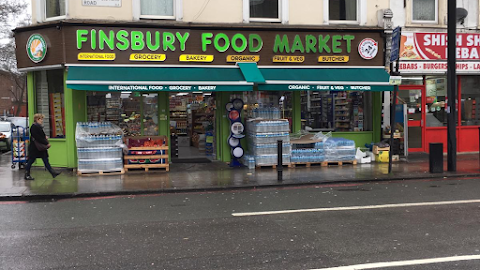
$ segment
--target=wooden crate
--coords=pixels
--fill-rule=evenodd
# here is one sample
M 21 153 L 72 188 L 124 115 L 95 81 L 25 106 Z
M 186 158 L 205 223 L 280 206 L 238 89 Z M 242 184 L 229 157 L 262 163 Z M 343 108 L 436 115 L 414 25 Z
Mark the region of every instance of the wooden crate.
M 133 159 L 165 159 L 165 164 L 125 164 L 124 167 L 125 171 L 136 169 L 143 169 L 147 172 L 151 169 L 164 169 L 167 173 L 169 170 L 169 154 L 163 155 L 125 155 L 123 159 L 127 161 Z M 169 146 L 162 146 L 160 147 L 132 147 L 127 150 L 131 151 L 145 151 L 160 150 L 164 150 L 169 151 Z

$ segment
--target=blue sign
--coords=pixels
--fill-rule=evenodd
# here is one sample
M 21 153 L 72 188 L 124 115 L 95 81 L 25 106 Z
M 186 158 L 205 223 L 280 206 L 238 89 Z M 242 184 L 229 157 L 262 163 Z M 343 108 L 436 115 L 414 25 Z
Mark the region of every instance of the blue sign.
M 392 37 L 391 50 L 391 54 L 390 61 L 392 62 L 396 61 L 399 57 L 399 53 L 401 34 L 401 27 L 398 27 L 393 30 Z

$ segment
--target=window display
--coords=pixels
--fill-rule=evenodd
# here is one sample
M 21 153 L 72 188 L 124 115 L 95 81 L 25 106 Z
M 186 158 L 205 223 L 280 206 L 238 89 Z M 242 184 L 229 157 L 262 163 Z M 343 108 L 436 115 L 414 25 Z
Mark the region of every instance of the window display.
M 43 124 L 45 133 L 51 138 L 65 138 L 65 123 L 64 100 L 64 91 L 63 70 L 49 70 L 47 71 L 39 71 L 35 72 L 35 76 L 36 98 L 37 102 L 36 106 L 37 112 L 42 114 L 45 116 Z
M 447 90 L 446 77 L 438 77 L 426 76 L 426 106 L 427 110 L 426 115 L 426 121 L 427 127 L 439 127 L 447 125 L 447 115 L 446 111 L 447 105 Z

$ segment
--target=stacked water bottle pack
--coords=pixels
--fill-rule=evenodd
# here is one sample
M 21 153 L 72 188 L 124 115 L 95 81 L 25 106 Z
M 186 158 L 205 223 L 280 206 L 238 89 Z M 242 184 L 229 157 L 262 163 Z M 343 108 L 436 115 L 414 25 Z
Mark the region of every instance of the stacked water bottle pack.
M 109 122 L 78 122 L 76 129 L 76 138 L 78 162 L 78 173 L 85 173 L 104 172 L 113 171 L 123 171 L 122 149 L 121 146 L 123 143 L 123 132 L 119 127 Z
M 292 142 L 292 154 L 291 161 L 294 163 L 314 163 L 334 161 L 354 161 L 356 152 L 354 141 L 341 138 L 336 138 L 326 137 L 318 138 L 310 134 Z
M 255 160 L 256 166 L 267 166 L 276 165 L 278 162 L 278 139 L 283 141 L 282 153 L 283 159 L 283 164 L 287 164 L 290 163 L 291 153 L 291 149 L 289 133 L 289 124 L 288 120 L 281 119 L 275 120 L 261 120 L 251 119 L 247 121 L 248 142 L 250 151 Z
M 354 161 L 356 158 L 356 150 L 355 141 L 342 138 L 328 138 L 324 143 L 326 161 Z

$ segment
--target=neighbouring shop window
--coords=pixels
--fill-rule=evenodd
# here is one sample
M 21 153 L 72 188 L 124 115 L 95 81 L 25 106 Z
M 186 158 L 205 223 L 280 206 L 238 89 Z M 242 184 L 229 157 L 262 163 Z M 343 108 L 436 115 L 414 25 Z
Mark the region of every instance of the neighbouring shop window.
M 447 105 L 447 81 L 446 77 L 431 77 L 427 76 L 426 79 L 426 121 L 427 127 L 439 127 L 447 125 L 447 115 L 446 111 Z
M 141 0 L 141 18 L 175 18 L 175 0 Z
M 329 20 L 336 21 L 357 21 L 357 0 L 329 0 Z
M 437 22 L 438 14 L 438 0 L 412 0 L 412 22 Z
M 280 0 L 249 0 L 250 12 L 250 19 L 259 19 L 276 20 L 280 21 Z
M 45 134 L 51 138 L 65 138 L 65 124 L 64 101 L 64 85 L 63 70 L 57 70 L 39 71 L 35 72 L 36 102 L 36 112 L 44 115 L 45 117 L 43 123 Z
M 372 104 L 372 94 L 367 92 L 355 91 L 302 91 L 301 96 L 301 103 L 302 125 L 304 129 L 311 129 L 315 131 L 335 131 L 339 132 L 362 131 L 372 131 L 372 126 L 370 119 L 372 119 L 372 107 L 365 104 Z
M 45 18 L 48 19 L 64 16 L 66 15 L 66 1 L 64 0 L 45 0 Z
M 480 83 L 480 76 L 461 76 L 460 80 L 461 82 L 461 101 L 462 105 L 461 124 L 464 125 L 480 125 L 480 93 L 478 90 Z

